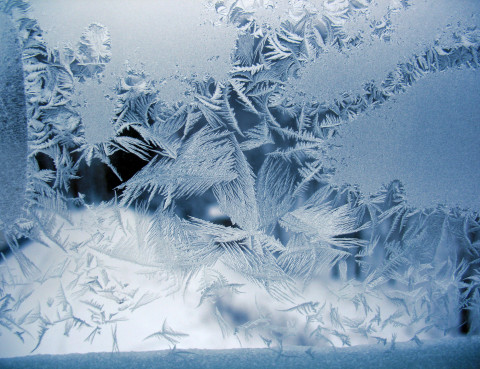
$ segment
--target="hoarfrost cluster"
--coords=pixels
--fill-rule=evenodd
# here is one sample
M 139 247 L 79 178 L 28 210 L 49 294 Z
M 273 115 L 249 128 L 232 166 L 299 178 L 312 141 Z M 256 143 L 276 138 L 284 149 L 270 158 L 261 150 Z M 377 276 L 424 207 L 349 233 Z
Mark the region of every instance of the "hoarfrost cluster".
M 48 353 L 68 352 L 138 350 L 184 347 L 267 347 L 281 354 L 283 345 L 303 345 L 307 355 L 321 345 L 347 346 L 365 343 L 386 345 L 394 350 L 396 340 L 422 342 L 438 335 L 478 334 L 480 330 L 480 230 L 478 178 L 479 97 L 479 6 L 474 0 L 336 0 L 151 2 L 149 6 L 122 1 L 113 8 L 109 1 L 96 1 L 108 10 L 86 15 L 83 33 L 72 35 L 83 15 L 71 24 L 49 26 L 49 18 L 66 17 L 59 2 L 0 0 L 2 34 L 10 59 L 0 67 L 1 100 L 0 152 L 11 168 L 1 176 L 0 217 L 4 261 L 0 264 L 0 327 L 2 356 Z M 26 93 L 16 99 L 6 81 L 6 66 L 17 73 Z M 121 39 L 132 24 L 152 28 L 138 40 Z M 65 26 L 66 43 L 50 36 Z M 435 173 L 414 172 L 414 166 L 439 168 Z M 155 15 L 172 25 L 163 34 Z

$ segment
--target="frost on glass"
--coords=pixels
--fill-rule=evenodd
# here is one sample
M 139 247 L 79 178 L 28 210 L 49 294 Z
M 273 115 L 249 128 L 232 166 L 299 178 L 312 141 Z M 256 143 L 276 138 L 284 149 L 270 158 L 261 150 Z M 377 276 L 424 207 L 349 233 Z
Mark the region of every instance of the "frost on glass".
M 479 209 L 478 185 L 479 179 L 475 158 L 480 154 L 477 140 L 480 135 L 480 126 L 477 118 L 480 113 L 479 74 L 473 69 L 464 70 L 449 70 L 425 76 L 406 91 L 380 107 L 367 113 L 350 124 L 339 129 L 338 147 L 332 149 L 331 153 L 334 158 L 345 158 L 344 163 L 337 165 L 334 180 L 339 183 L 345 182 L 358 184 L 363 192 L 374 193 L 382 183 L 387 183 L 392 178 L 401 178 L 410 204 L 422 208 L 434 207 L 438 203 L 465 208 Z
M 0 200 L 0 227 L 9 228 L 21 214 L 21 209 L 24 204 L 26 185 L 27 148 L 27 136 L 25 98 L 23 87 L 22 54 L 20 46 L 17 40 L 17 31 L 12 21 L 4 14 L 0 12 L 0 31 L 2 35 L 2 42 L 0 46 L 1 61 L 0 66 L 0 153 L 4 159 L 0 167 L 0 181 L 2 188 Z
M 2 260 L 0 267 L 0 352 L 3 357 L 29 354 L 170 349 L 173 356 L 188 348 L 268 347 L 278 360 L 287 358 L 283 347 L 301 346 L 297 353 L 314 359 L 322 346 L 379 345 L 392 352 L 398 342 L 412 341 L 419 349 L 435 338 L 480 333 L 478 176 L 479 98 L 478 62 L 480 42 L 477 2 L 468 0 L 196 1 L 116 1 L 74 2 L 0 0 L 2 36 L 0 151 L 5 158 L 1 175 L 0 208 Z

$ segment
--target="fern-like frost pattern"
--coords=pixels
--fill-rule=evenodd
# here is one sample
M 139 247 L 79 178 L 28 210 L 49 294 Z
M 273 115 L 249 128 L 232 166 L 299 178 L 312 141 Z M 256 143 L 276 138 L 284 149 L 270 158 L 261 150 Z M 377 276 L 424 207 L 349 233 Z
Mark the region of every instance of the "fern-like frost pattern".
M 210 0 L 202 2 L 210 23 L 235 28 L 237 36 L 227 77 L 189 74 L 180 69 L 176 78 L 186 92 L 165 98 L 166 80 L 157 80 L 140 68 L 129 67 L 115 78 L 115 85 L 105 87 L 109 63 L 114 63 L 115 45 L 107 25 L 97 22 L 87 24 L 77 43 L 54 49 L 44 41 L 42 29 L 24 0 L 0 0 L 1 16 L 12 21 L 21 48 L 29 153 L 20 157 L 22 173 L 2 184 L 0 212 L 9 212 L 5 201 L 17 179 L 25 187 L 21 209 L 13 216 L 1 214 L 0 333 L 13 341 L 0 349 L 3 356 L 53 352 L 52 342 L 70 342 L 76 347 L 62 352 L 141 350 L 168 348 L 178 355 L 177 345 L 186 348 L 268 347 L 282 358 L 284 345 L 304 345 L 307 356 L 318 346 L 349 346 L 364 343 L 386 345 L 393 351 L 396 341 L 412 341 L 418 345 L 439 335 L 479 334 L 480 330 L 480 220 L 477 202 L 470 201 L 471 206 L 431 203 L 421 206 L 410 201 L 401 177 L 364 187 L 361 180 L 370 169 L 353 167 L 353 175 L 339 176 L 349 165 L 350 146 L 362 146 L 356 134 L 370 125 L 385 125 L 383 112 L 400 105 L 401 98 L 426 81 L 442 81 L 450 75 L 477 76 L 480 45 L 478 6 L 474 1 L 393 0 L 261 1 Z M 193 331 L 186 321 L 195 315 L 211 324 L 203 334 Z M 14 111 L 2 89 L 0 112 L 2 120 Z M 100 113 L 88 109 L 92 96 L 107 108 Z M 461 129 L 461 112 L 443 127 Z M 2 138 L 0 151 L 6 160 L 13 158 Z M 471 161 L 479 155 L 475 137 L 471 146 Z M 393 124 L 405 126 L 401 113 L 395 113 Z M 91 87 L 103 91 L 89 97 Z M 473 133 L 479 122 L 471 119 Z M 472 92 L 472 105 L 480 96 Z

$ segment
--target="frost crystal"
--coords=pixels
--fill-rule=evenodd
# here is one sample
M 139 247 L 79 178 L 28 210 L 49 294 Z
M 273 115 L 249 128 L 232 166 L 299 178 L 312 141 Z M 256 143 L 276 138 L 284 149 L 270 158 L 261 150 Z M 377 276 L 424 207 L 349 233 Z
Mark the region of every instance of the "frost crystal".
M 479 333 L 480 225 L 476 162 L 478 156 L 479 56 L 478 6 L 475 1 L 421 0 L 162 1 L 139 4 L 124 0 L 105 11 L 103 1 L 88 1 L 95 13 L 88 13 L 89 6 L 68 4 L 76 13 L 69 17 L 62 2 L 32 1 L 32 10 L 23 0 L 0 0 L 1 27 L 5 62 L 0 68 L 0 150 L 6 162 L 0 174 L 0 243 L 3 259 L 0 264 L 0 332 L 6 343 L 0 347 L 0 356 L 69 352 L 171 349 L 169 356 L 185 358 L 193 353 L 176 348 L 267 347 L 277 361 L 291 359 L 287 345 L 309 346 L 298 353 L 314 360 L 317 346 L 345 346 L 382 343 L 381 349 L 393 352 L 408 342 L 420 350 L 435 336 Z
M 0 33 L 2 37 L 0 48 L 1 61 L 0 70 L 0 153 L 4 159 L 0 167 L 0 228 L 8 228 L 20 217 L 24 202 L 26 185 L 27 143 L 26 110 L 23 82 L 20 44 L 17 40 L 17 32 L 13 23 L 6 14 L 0 12 Z

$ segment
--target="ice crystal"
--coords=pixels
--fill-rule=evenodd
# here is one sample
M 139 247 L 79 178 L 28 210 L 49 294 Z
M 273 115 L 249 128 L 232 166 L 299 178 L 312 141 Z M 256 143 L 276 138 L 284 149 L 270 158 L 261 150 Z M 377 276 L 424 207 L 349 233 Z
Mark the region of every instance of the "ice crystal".
M 9 62 L 1 67 L 0 150 L 8 164 L 1 173 L 0 212 L 4 259 L 0 265 L 0 327 L 2 336 L 11 338 L 1 349 L 2 356 L 52 352 L 53 342 L 70 341 L 76 346 L 65 351 L 156 349 L 169 345 L 174 356 L 186 353 L 176 346 L 200 347 L 268 346 L 278 361 L 288 358 L 286 344 L 311 346 L 301 352 L 314 359 L 313 345 L 344 346 L 381 343 L 393 352 L 404 340 L 423 348 L 423 343 L 438 335 L 479 334 L 479 222 L 476 172 L 479 40 L 476 2 L 439 0 L 220 1 L 152 2 L 151 9 L 122 0 L 115 9 L 99 10 L 94 19 L 78 7 L 61 41 L 43 16 L 65 15 L 62 6 L 32 0 L 33 13 L 22 0 L 0 0 L 2 27 Z M 217 326 L 200 334 L 194 329 L 200 320 Z M 140 38 L 127 38 L 131 25 L 143 30 Z M 20 88 L 10 95 L 6 89 L 10 77 Z

